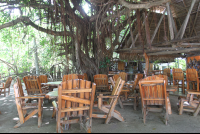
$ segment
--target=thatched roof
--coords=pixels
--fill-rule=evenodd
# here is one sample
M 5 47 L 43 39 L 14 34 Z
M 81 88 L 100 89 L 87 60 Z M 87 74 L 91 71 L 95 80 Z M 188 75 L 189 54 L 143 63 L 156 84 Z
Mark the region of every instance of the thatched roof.
M 176 29 L 177 30 L 173 30 L 175 34 L 174 35 L 174 39 L 171 40 L 170 35 L 170 33 L 168 17 L 167 12 L 163 19 L 159 27 L 154 39 L 151 44 L 151 49 L 149 48 L 146 36 L 145 24 L 142 28 L 142 24 L 141 27 L 141 33 L 144 46 L 144 51 L 143 50 L 143 46 L 139 39 L 135 42 L 135 47 L 131 48 L 132 42 L 130 33 L 125 36 L 121 43 L 121 46 L 116 52 L 120 53 L 120 58 L 125 59 L 132 60 L 136 60 L 142 58 L 143 52 L 145 51 L 148 55 L 153 57 L 149 59 L 156 60 L 158 60 L 165 59 L 171 62 L 173 58 L 178 57 L 183 57 L 183 53 L 184 53 L 186 57 L 188 55 L 192 55 L 192 53 L 199 53 L 200 49 L 200 24 L 198 23 L 200 20 L 199 7 L 200 9 L 200 1 L 196 0 L 196 1 L 192 9 L 190 14 L 190 18 L 187 24 L 183 38 L 178 37 L 176 38 L 178 32 L 183 24 L 186 17 L 191 6 L 192 0 L 171 0 L 170 7 L 171 11 L 174 21 Z M 164 10 L 165 10 L 166 6 L 166 4 L 160 6 L 151 8 L 151 11 L 148 17 L 149 25 L 150 35 L 151 39 L 152 37 Z M 136 37 L 138 33 L 137 23 L 135 23 L 134 27 L 132 27 L 134 40 Z M 142 17 L 141 21 L 143 22 L 144 20 Z M 140 58 L 138 58 L 138 55 L 141 55 Z

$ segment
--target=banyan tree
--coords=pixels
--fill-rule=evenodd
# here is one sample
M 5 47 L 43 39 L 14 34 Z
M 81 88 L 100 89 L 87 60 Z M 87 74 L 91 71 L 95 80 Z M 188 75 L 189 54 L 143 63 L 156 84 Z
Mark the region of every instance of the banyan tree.
M 11 11 L 20 10 L 20 14 L 17 18 L 1 23 L 0 30 L 9 27 L 11 27 L 20 23 L 24 26 L 30 26 L 40 31 L 52 35 L 63 40 L 50 45 L 56 45 L 60 46 L 61 50 L 58 55 L 59 56 L 65 55 L 66 59 L 66 63 L 72 62 L 77 72 L 87 73 L 91 76 L 105 70 L 100 69 L 102 63 L 107 59 L 112 59 L 114 50 L 120 54 L 120 58 L 133 60 L 143 58 L 144 52 L 155 59 L 158 58 L 166 58 L 167 54 L 169 59 L 180 56 L 187 51 L 199 51 L 199 47 L 191 48 L 186 47 L 188 42 L 193 43 L 199 37 L 198 32 L 195 27 L 197 23 L 199 4 L 197 4 L 198 0 L 184 0 L 180 2 L 180 0 L 0 0 L 1 13 L 7 14 Z M 88 13 L 84 9 L 84 5 L 88 4 Z M 196 10 L 196 13 L 192 14 L 190 13 Z M 38 17 L 33 17 L 34 13 Z M 188 26 L 190 27 L 188 32 Z

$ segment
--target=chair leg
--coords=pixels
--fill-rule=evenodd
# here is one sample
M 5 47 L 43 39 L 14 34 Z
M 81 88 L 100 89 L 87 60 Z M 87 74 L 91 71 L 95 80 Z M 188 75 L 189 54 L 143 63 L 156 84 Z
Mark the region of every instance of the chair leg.
M 196 117 L 200 110 L 200 101 L 193 115 L 194 116 Z
M 183 100 L 181 98 L 180 102 L 179 115 L 182 115 L 183 111 Z
M 41 127 L 42 123 L 42 101 L 43 100 L 39 99 L 38 106 L 38 127 Z
M 145 125 L 146 122 L 146 108 L 143 108 L 143 121 Z

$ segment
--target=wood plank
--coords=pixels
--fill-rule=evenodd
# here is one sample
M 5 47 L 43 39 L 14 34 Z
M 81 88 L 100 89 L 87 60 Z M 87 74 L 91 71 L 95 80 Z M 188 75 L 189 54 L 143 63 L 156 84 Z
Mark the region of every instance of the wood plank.
M 82 107 L 72 108 L 66 108 L 61 110 L 61 112 L 69 112 L 76 111 L 85 110 L 89 110 L 90 107 L 86 106 Z

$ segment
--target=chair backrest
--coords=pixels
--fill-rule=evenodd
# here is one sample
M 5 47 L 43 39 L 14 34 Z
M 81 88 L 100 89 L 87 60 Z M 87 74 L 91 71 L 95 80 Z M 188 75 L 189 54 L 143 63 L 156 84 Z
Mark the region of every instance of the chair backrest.
M 132 90 L 133 93 L 136 87 L 139 83 L 139 80 L 143 79 L 143 74 L 139 73 L 135 74 L 134 82 Z
M 82 74 L 84 75 L 85 80 L 89 80 L 88 79 L 87 73 Z
M 17 108 L 20 121 L 20 123 L 24 123 L 25 121 L 22 108 L 22 105 L 24 101 L 24 99 L 20 99 L 16 97 L 23 97 L 23 95 L 21 94 L 23 91 L 24 90 L 21 91 L 19 83 L 18 82 L 20 81 L 16 80 L 18 81 L 12 86 L 14 87 L 15 101 Z
M 121 79 L 125 81 L 126 83 L 127 81 L 127 73 L 123 72 L 121 72 L 118 74 L 121 78 Z
M 58 88 L 58 119 L 65 117 L 72 117 L 89 116 L 90 118 L 92 117 L 92 113 L 94 98 L 96 88 L 96 84 L 94 83 L 91 84 L 91 81 L 82 80 L 76 79 L 72 79 L 74 80 L 68 80 L 61 83 Z M 91 87 L 92 84 L 92 89 Z
M 23 79 L 23 80 L 25 84 L 28 95 L 38 94 L 42 94 L 41 85 L 41 84 L 38 77 L 36 76 L 25 76 Z
M 139 81 L 139 85 L 141 97 L 141 101 L 143 106 L 148 105 L 166 105 L 167 101 L 167 97 L 166 90 L 167 83 L 165 79 L 164 81 L 164 78 L 160 78 L 160 77 L 153 75 L 155 76 L 150 76 L 143 79 Z
M 173 79 L 176 80 L 183 80 L 184 79 L 184 75 L 182 69 L 178 68 L 177 69 L 173 69 L 172 74 L 173 72 Z
M 23 89 L 21 81 L 19 77 L 17 77 L 16 81 L 18 85 L 19 90 L 18 88 L 19 97 L 25 96 L 24 95 Z
M 47 83 L 48 82 L 47 75 L 40 75 L 38 76 L 40 83 Z
M 124 85 L 125 81 L 123 80 L 119 77 L 117 80 L 116 82 L 115 80 L 115 85 L 112 91 L 111 96 L 118 96 L 118 98 Z M 110 98 L 108 102 L 110 103 L 108 104 L 112 104 L 113 100 L 113 98 Z
M 98 75 L 94 75 L 94 83 L 96 83 L 96 88 L 99 89 L 107 89 L 108 87 L 108 76 L 105 74 L 96 74 Z
M 78 77 L 78 79 L 80 79 L 84 80 L 85 78 L 85 76 L 83 75 L 77 75 Z
M 7 79 L 4 87 L 7 88 L 9 88 L 11 84 L 12 80 L 12 77 L 8 77 L 8 79 Z
M 67 74 L 69 75 L 64 75 L 62 79 L 62 81 L 70 80 L 74 79 L 78 79 L 78 75 L 76 74 Z
M 163 74 L 168 76 L 169 78 L 170 76 L 170 69 L 169 68 L 165 68 L 163 71 Z
M 166 81 L 168 86 L 168 77 L 169 76 L 160 74 L 158 75 L 154 75 L 162 78 L 164 78 Z
M 113 80 L 116 81 L 117 81 L 117 80 L 120 76 L 118 74 L 114 74 L 116 75 L 113 75 Z
M 189 81 L 197 81 L 198 79 L 198 73 L 196 69 L 187 69 L 186 72 L 186 80 Z

